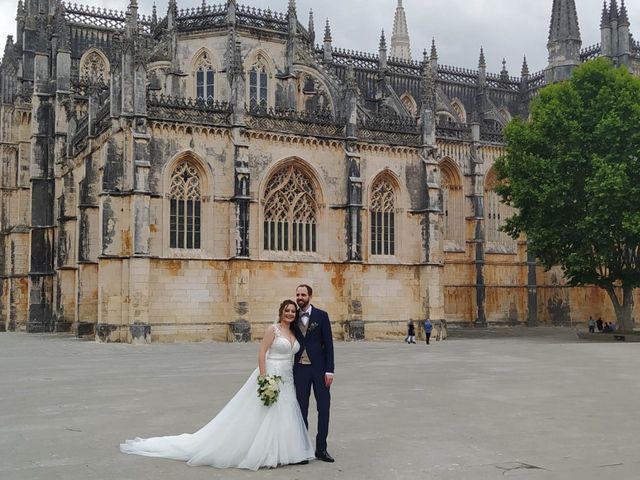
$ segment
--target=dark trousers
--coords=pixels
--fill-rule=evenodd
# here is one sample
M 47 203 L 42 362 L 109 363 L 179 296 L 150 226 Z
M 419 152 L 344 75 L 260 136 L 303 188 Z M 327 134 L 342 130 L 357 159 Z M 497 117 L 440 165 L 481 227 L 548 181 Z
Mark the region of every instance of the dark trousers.
M 431 343 L 430 342 L 430 340 L 431 332 L 425 332 L 426 345 L 427 344 Z
M 294 376 L 297 398 L 305 424 L 308 429 L 308 413 L 311 390 L 313 388 L 314 396 L 316 400 L 318 419 L 318 423 L 316 441 L 316 452 L 322 452 L 327 450 L 327 440 L 329 425 L 330 399 L 330 390 L 325 385 L 325 372 L 314 368 L 310 365 L 303 365 L 296 363 L 294 366 Z

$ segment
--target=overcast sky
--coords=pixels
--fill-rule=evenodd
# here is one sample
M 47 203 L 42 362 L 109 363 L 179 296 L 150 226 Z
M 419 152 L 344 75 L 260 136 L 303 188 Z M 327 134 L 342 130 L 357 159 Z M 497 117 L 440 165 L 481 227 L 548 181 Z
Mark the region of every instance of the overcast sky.
M 527 56 L 531 73 L 543 69 L 547 63 L 546 45 L 552 4 L 552 0 L 403 0 L 407 16 L 413 59 L 421 59 L 423 48 L 431 46 L 431 39 L 435 37 L 440 64 L 476 69 L 480 46 L 484 47 L 489 71 L 498 73 L 504 56 L 510 75 L 519 76 L 523 55 Z M 302 24 L 307 25 L 309 8 L 314 10 L 317 42 L 321 42 L 326 18 L 330 19 L 334 46 L 373 53 L 377 52 L 380 30 L 384 29 L 389 42 L 397 0 L 297 0 L 298 16 Z M 599 26 L 603 0 L 576 0 L 582 36 L 583 47 L 598 43 L 600 38 Z M 6 35 L 15 35 L 15 13 L 18 0 L 0 0 L 0 32 L 3 52 Z M 287 10 L 288 0 L 239 0 L 241 4 L 283 12 Z M 80 3 L 122 10 L 126 9 L 128 0 L 75 0 Z M 640 25 L 640 0 L 627 0 L 632 32 L 637 32 Z M 151 14 L 153 0 L 138 0 L 140 13 Z M 179 9 L 201 5 L 201 0 L 178 0 Z M 157 0 L 159 17 L 166 13 L 167 0 Z M 207 0 L 207 4 L 220 4 L 225 0 Z M 640 32 L 634 36 L 640 39 Z

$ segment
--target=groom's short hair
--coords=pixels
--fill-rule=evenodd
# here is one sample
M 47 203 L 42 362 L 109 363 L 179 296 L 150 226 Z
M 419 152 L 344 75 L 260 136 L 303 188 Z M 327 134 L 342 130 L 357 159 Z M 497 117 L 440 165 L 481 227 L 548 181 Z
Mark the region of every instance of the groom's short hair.
M 312 290 L 313 292 L 312 287 L 306 284 L 301 284 L 296 288 L 306 288 L 307 292 L 310 297 L 313 295 Z

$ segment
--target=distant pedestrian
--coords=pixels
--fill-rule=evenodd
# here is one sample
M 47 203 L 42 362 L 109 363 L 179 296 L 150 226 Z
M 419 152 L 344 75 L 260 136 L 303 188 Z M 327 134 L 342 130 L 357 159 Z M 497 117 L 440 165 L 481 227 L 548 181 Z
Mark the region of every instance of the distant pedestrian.
M 592 317 L 593 316 L 590 316 L 588 322 L 588 329 L 589 333 L 595 333 L 595 329 L 596 323 Z
M 601 317 L 600 316 L 596 322 L 596 327 L 599 333 L 603 331 L 603 321 Z
M 413 321 L 409 320 L 407 323 L 407 335 L 405 339 L 405 343 L 411 344 L 411 343 L 415 344 L 415 326 Z
M 607 322 L 605 322 L 603 329 L 603 333 L 611 333 L 612 331 L 610 324 Z
M 433 326 L 429 319 L 426 319 L 424 322 L 425 339 L 427 346 L 430 342 L 430 339 L 431 333 L 433 329 Z

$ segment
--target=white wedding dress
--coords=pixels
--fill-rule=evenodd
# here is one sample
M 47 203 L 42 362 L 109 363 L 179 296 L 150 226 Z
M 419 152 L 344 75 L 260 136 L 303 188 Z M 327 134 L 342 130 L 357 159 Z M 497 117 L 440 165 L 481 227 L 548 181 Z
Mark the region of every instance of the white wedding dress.
M 254 371 L 244 385 L 212 421 L 193 434 L 128 440 L 119 449 L 124 453 L 186 461 L 190 466 L 211 466 L 219 468 L 239 468 L 257 470 L 262 467 L 272 467 L 295 463 L 314 458 L 314 451 L 297 402 L 293 378 L 293 357 L 300 347 L 296 340 L 292 346 L 288 339 L 282 336 L 276 324 L 276 335 L 266 358 L 266 373 L 282 376 L 278 401 L 270 407 L 264 406 L 257 393 L 258 368 Z

